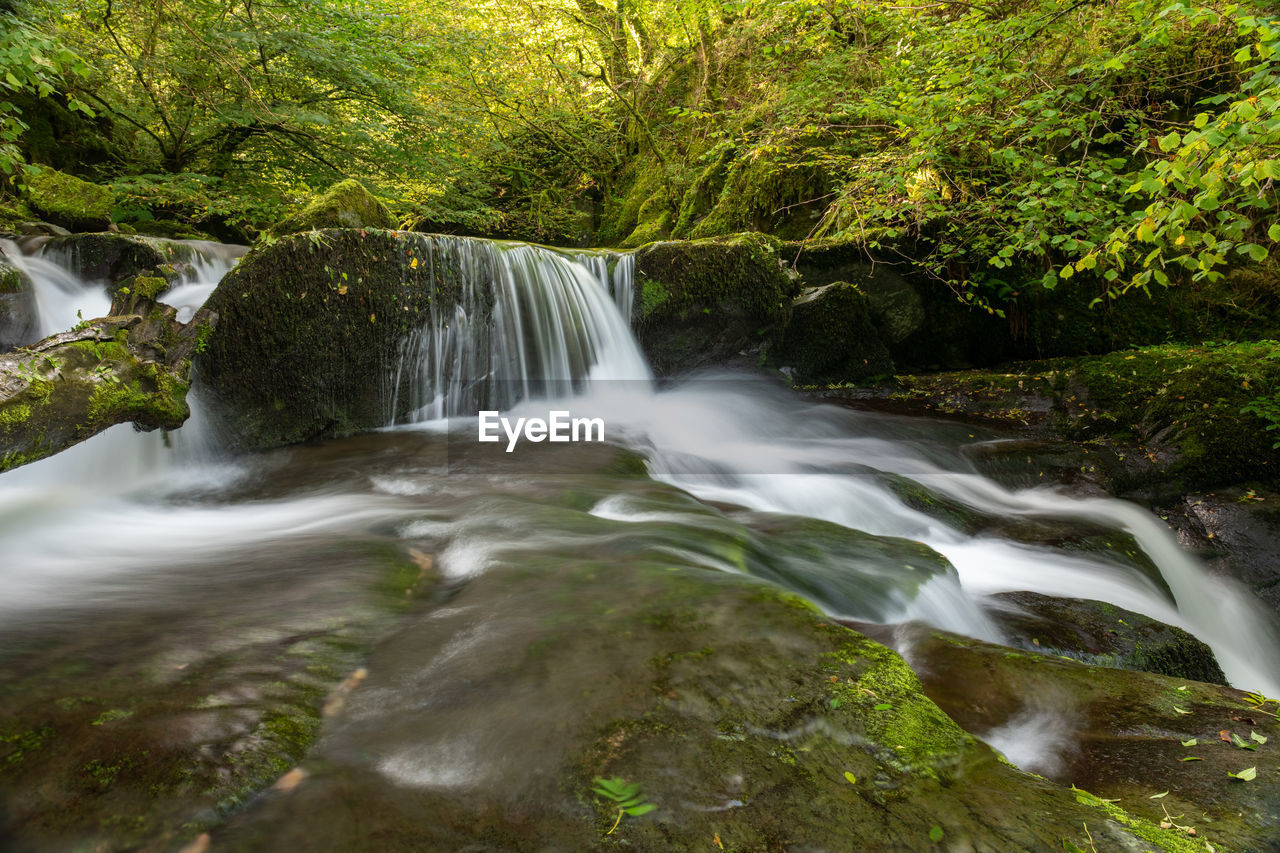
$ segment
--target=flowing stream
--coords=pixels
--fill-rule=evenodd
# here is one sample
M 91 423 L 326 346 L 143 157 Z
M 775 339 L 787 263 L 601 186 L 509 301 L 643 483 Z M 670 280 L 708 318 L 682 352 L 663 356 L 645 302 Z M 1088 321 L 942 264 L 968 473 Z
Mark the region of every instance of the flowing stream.
M 1072 497 L 1053 487 L 1010 489 L 982 474 L 971 452 L 1007 439 L 966 425 L 864 412 L 802 400 L 773 381 L 740 374 L 709 374 L 667 384 L 655 382 L 629 329 L 633 290 L 631 257 L 601 253 L 573 254 L 522 245 L 459 241 L 455 251 L 483 253 L 496 267 L 492 332 L 474 329 L 468 299 L 408 342 L 391 373 L 412 378 L 414 417 L 373 433 L 247 457 L 230 457 L 204 429 L 198 384 L 188 425 L 167 435 L 116 427 L 55 457 L 0 475 L 0 645 L 12 667 L 6 695 L 11 711 L 18 686 L 77 659 L 111 672 L 131 660 L 122 676 L 157 685 L 233 653 L 328 631 L 365 631 L 366 643 L 381 643 L 384 679 L 355 704 L 330 749 L 400 785 L 452 790 L 497 783 L 517 764 L 533 779 L 554 770 L 564 709 L 617 667 L 597 651 L 583 647 L 577 669 L 559 674 L 556 689 L 515 679 L 498 695 L 462 697 L 513 648 L 538 642 L 554 607 L 581 606 L 548 589 L 567 565 L 622 574 L 641 564 L 748 575 L 795 591 L 835 617 L 881 624 L 917 620 L 997 643 L 1001 634 L 983 607 L 991 593 L 1018 590 L 1101 599 L 1187 629 L 1211 646 L 1232 685 L 1280 696 L 1280 648 L 1272 619 L 1246 590 L 1205 572 L 1151 513 L 1123 501 Z M 476 442 L 476 403 L 515 418 L 560 409 L 604 418 L 608 442 L 600 444 L 524 444 L 514 453 Z M 66 257 L 34 255 L 18 260 L 38 287 L 42 334 L 105 310 L 103 283 L 78 279 Z M 450 594 L 397 623 L 377 616 L 368 591 L 379 583 L 366 557 L 389 548 L 411 554 Z M 904 482 L 1033 534 L 969 536 L 953 523 L 911 508 L 900 496 Z M 1047 522 L 1081 525 L 1136 544 L 1139 560 L 1110 549 L 1066 549 L 1039 542 L 1033 531 Z M 189 315 L 235 259 L 197 246 L 189 280 L 168 295 Z M 274 653 L 201 700 L 208 707 L 268 701 L 245 685 L 286 678 Z M 470 387 L 482 362 L 492 383 L 481 393 Z M 413 721 L 433 713 L 429 731 Z

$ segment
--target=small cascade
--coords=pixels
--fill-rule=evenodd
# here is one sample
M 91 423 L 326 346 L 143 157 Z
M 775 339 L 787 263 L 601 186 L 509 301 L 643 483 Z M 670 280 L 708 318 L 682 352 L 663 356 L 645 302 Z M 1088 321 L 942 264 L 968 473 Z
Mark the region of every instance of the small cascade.
M 432 274 L 442 279 L 456 275 L 461 292 L 453 309 L 436 311 L 421 331 L 406 340 L 392 383 L 390 412 L 401 411 L 400 393 L 409 393 L 410 421 L 430 421 L 454 415 L 470 415 L 482 409 L 506 409 L 523 399 L 586 394 L 590 383 L 626 380 L 648 382 L 652 375 L 631 333 L 629 319 L 634 290 L 634 258 L 605 251 L 571 254 L 539 246 L 434 236 L 430 262 L 440 266 Z
M 6 473 L 0 488 L 0 498 L 14 490 L 64 482 L 89 495 L 102 488 L 121 489 L 170 476 L 176 469 L 209 461 L 217 455 L 203 414 L 198 387 L 187 396 L 191 415 L 181 429 L 169 432 L 140 433 L 127 424 L 118 425 L 54 456 Z M 6 241 L 1 245 L 7 260 L 28 275 L 33 282 L 38 315 L 36 339 L 72 329 L 78 321 L 107 316 L 111 302 L 107 282 L 84 278 L 76 273 L 79 263 L 75 253 L 50 246 L 47 240 L 29 246 L 34 253 L 24 255 L 18 245 Z M 246 251 L 246 247 L 191 240 L 174 242 L 190 251 L 188 261 L 175 265 L 181 280 L 160 296 L 160 301 L 178 309 L 178 320 L 188 322 L 224 276 Z

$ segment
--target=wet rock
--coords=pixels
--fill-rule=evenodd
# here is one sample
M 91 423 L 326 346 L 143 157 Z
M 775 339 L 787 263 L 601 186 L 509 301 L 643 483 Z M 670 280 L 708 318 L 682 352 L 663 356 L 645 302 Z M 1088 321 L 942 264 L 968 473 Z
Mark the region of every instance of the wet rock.
M 44 166 L 36 173 L 26 178 L 26 194 L 28 203 L 33 209 L 53 223 L 72 231 L 98 231 L 106 229 L 111 223 L 110 217 L 114 202 L 114 195 L 108 187 L 98 185 Z
M 339 228 L 365 228 L 394 229 L 397 224 L 384 205 L 359 182 L 349 178 L 334 185 L 310 203 L 297 215 L 275 225 L 271 230 L 272 234 L 280 235 L 316 229 Z
M 346 850 L 373 836 L 386 846 L 407 849 L 596 849 L 615 845 L 640 850 L 811 850 L 1063 849 L 1063 841 L 1088 850 L 1085 825 L 1100 849 L 1135 849 L 1140 835 L 1152 849 L 1176 849 L 1177 836 L 1116 809 L 1119 818 L 1068 790 L 1003 764 L 923 696 L 916 678 L 893 652 L 859 634 L 827 623 L 814 610 L 784 594 L 725 575 L 644 562 L 631 552 L 622 566 L 578 559 L 567 557 L 491 571 L 462 587 L 445 610 L 411 620 L 370 658 L 368 679 L 307 764 L 308 778 L 287 794 L 275 791 L 213 833 L 213 848 Z M 600 778 L 633 786 L 652 811 L 626 816 L 600 790 Z M 405 691 L 431 659 L 430 703 Z
M 774 360 L 795 368 L 795 379 L 804 383 L 842 382 L 892 373 L 893 363 L 872 320 L 871 305 L 865 293 L 855 285 L 843 281 L 816 288 L 808 288 L 792 302 L 792 316 Z
M 110 233 L 93 233 L 54 238 L 44 243 L 44 253 L 60 257 L 63 263 L 76 274 L 84 279 L 102 281 L 108 284 L 108 290 L 114 290 L 115 283 L 146 270 L 169 271 L 171 278 L 177 279 L 176 268 L 190 261 L 195 254 L 190 247 L 174 241 L 141 236 Z
M 1210 648 L 1184 630 L 1105 602 L 1075 598 L 1058 598 L 1030 592 L 1015 592 L 993 595 L 989 614 L 1007 633 L 1015 647 L 1069 657 L 1090 664 L 1121 669 L 1139 670 L 1172 677 L 1225 685 L 1226 680 Z
M 36 333 L 37 309 L 33 284 L 27 275 L 4 260 L 4 254 L 0 250 L 0 352 L 33 342 Z
M 1174 529 L 1182 545 L 1192 550 L 1204 561 L 1211 572 L 1227 576 L 1243 583 L 1280 615 L 1280 496 L 1268 489 L 1236 487 L 1213 492 L 1188 495 L 1171 506 L 1161 507 L 1157 511 Z
M 25 221 L 16 225 L 16 232 L 21 235 L 28 236 L 43 236 L 47 237 L 68 236 L 71 232 L 66 229 L 51 223 Z
M 196 599 L 183 600 L 193 580 L 155 573 L 152 590 L 174 583 L 183 590 L 151 598 L 147 608 L 94 607 L 82 598 L 70 602 L 46 629 L 10 620 L 0 628 L 0 844 L 5 851 L 87 850 L 176 851 L 241 807 L 297 766 L 319 730 L 326 697 L 354 674 L 372 641 L 411 600 L 405 589 L 430 591 L 431 582 L 415 583 L 418 570 L 398 549 L 366 542 L 301 546 L 296 541 L 253 569 L 253 594 L 245 596 L 241 582 L 201 583 Z M 250 565 L 226 553 L 208 556 L 211 577 L 236 575 Z
M 31 346 L 0 357 L 0 472 L 50 456 L 117 424 L 131 422 L 141 429 L 177 429 L 190 414 L 185 398 L 189 387 L 190 357 L 216 321 L 216 315 L 203 308 L 188 325 L 177 323 L 175 309 L 155 303 L 153 294 L 167 284 L 162 278 L 137 278 L 131 288 L 122 287 L 113 302 L 111 315 L 43 340 Z
M 791 299 L 799 289 L 783 267 L 776 239 L 753 233 L 724 238 L 651 243 L 636 251 L 636 280 L 638 300 L 635 322 L 637 337 L 656 373 L 670 374 L 723 363 L 744 356 L 757 356 L 767 343 L 782 332 L 791 314 Z
M 222 281 L 206 305 L 220 315 L 219 327 L 198 359 L 203 386 L 209 390 L 230 439 L 242 447 L 261 449 L 384 426 L 393 419 L 388 385 L 401 356 L 402 341 L 425 326 L 434 310 L 452 310 L 461 289 L 461 260 L 440 241 L 459 240 L 404 232 L 335 229 L 291 235 L 255 247 Z M 469 273 L 480 287 L 493 274 L 479 261 Z M 404 413 L 409 407 L 409 393 L 399 395 Z
M 1000 749 L 1019 766 L 1089 792 L 1080 801 L 1096 805 L 1099 797 L 1113 800 L 1131 816 L 1155 825 L 1166 824 L 1183 844 L 1165 849 L 1203 850 L 1205 840 L 1218 849 L 1261 851 L 1272 849 L 1280 831 L 1280 779 L 1276 758 L 1280 749 L 1280 726 L 1274 714 L 1275 702 L 1261 709 L 1240 690 L 1152 674 L 1103 668 L 1041 654 L 1023 653 L 923 627 L 901 630 L 897 645 L 920 676 L 925 692 L 956 722 Z M 1227 775 L 1256 767 L 1256 778 L 1246 782 Z M 1230 740 L 1231 732 L 1253 749 L 1243 748 Z

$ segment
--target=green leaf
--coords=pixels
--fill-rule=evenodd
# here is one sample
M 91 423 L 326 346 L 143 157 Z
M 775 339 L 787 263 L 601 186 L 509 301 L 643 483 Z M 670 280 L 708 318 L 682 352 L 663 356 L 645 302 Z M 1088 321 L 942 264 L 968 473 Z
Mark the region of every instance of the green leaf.
M 1197 746 L 1198 742 L 1197 738 L 1194 737 L 1188 740 L 1180 742 L 1183 747 L 1188 747 Z
M 892 708 L 892 703 L 881 703 L 873 706 L 873 710 L 881 711 L 888 710 Z
M 1179 760 L 1185 762 L 1196 761 L 1201 761 L 1204 759 L 1198 756 L 1197 756 L 1185 756 Z
M 1251 740 L 1255 741 L 1259 744 L 1263 744 L 1267 743 L 1268 739 L 1267 737 L 1260 735 L 1253 731 L 1251 731 L 1250 736 Z
M 1070 264 L 1066 265 L 1060 270 L 1059 275 L 1062 279 L 1070 279 L 1074 274 L 1074 269 Z
M 1256 778 L 1257 772 L 1256 766 L 1254 767 L 1247 768 L 1235 773 L 1228 772 L 1229 777 L 1243 781 L 1251 781 Z
M 1162 152 L 1170 152 L 1177 148 L 1181 143 L 1181 136 L 1177 131 L 1172 131 L 1157 141 Z
M 944 836 L 944 832 L 941 827 L 934 825 L 929 831 L 928 837 L 930 841 L 936 843 L 941 841 Z
M 624 809 L 625 813 L 632 816 L 641 816 L 653 811 L 658 807 L 654 804 L 650 803 L 645 803 Z
M 1231 741 L 1233 745 L 1239 748 L 1253 751 L 1257 749 L 1257 744 L 1246 741 L 1238 735 L 1233 732 L 1231 735 Z
M 1268 230 L 1268 236 L 1271 241 L 1276 242 L 1280 242 L 1280 223 L 1273 223 Z
M 851 772 L 845 771 L 844 775 L 847 780 L 852 784 L 856 784 L 857 780 L 855 775 Z
M 1149 799 L 1160 799 L 1166 797 L 1170 792 L 1166 790 L 1166 791 L 1159 793 L 1150 796 Z

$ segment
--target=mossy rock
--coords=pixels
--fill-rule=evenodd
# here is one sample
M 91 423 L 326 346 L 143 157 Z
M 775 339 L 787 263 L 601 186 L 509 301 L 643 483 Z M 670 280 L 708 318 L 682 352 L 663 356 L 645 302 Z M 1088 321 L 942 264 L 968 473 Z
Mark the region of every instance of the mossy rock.
M 0 352 L 16 347 L 32 343 L 37 333 L 37 309 L 33 283 L 25 273 L 3 260 L 4 256 L 0 251 Z
M 1065 656 L 1087 663 L 1121 669 L 1139 670 L 1173 677 L 1223 685 L 1228 684 L 1210 648 L 1185 630 L 1105 602 L 1076 598 L 1060 598 L 1029 592 L 1013 592 L 994 595 L 990 614 L 1020 648 Z
M 27 201 L 32 208 L 53 223 L 75 231 L 99 231 L 108 227 L 115 201 L 110 188 L 88 182 L 76 177 L 44 166 L 37 173 L 28 175 L 25 180 Z
M 2 202 L 0 206 L 0 231 L 12 233 L 18 233 L 18 228 L 22 223 L 27 222 L 34 218 L 32 213 L 22 202 Z
M 258 245 L 224 278 L 207 303 L 222 319 L 197 362 L 203 385 L 219 403 L 218 412 L 236 445 L 256 449 L 291 444 L 325 436 L 344 435 L 385 425 L 399 413 L 389 411 L 388 382 L 401 356 L 401 342 L 424 327 L 435 311 L 452 310 L 461 290 L 463 271 L 459 258 L 443 247 L 447 241 L 466 239 L 374 230 L 334 229 L 293 235 Z M 473 274 L 492 277 L 492 270 L 476 269 Z M 409 393 L 398 395 L 407 410 Z
M 353 179 L 347 179 L 336 184 L 313 200 L 296 215 L 270 228 L 272 234 L 280 235 L 316 229 L 341 228 L 365 228 L 388 229 L 395 228 L 397 223 L 384 205 L 359 182 Z
M 1195 836 L 1171 826 L 1185 844 L 1170 849 L 1203 850 L 1206 839 L 1218 850 L 1271 851 L 1280 831 L 1280 774 L 1275 757 L 1280 747 L 1280 723 L 1236 689 L 1154 674 L 1106 668 L 1043 654 L 1028 654 L 923 627 L 898 634 L 903 649 L 921 674 L 924 690 L 958 724 L 1009 752 L 1009 757 L 1047 778 L 1089 791 L 1091 801 L 1104 797 L 1124 807 L 1131 817 L 1153 824 L 1167 822 L 1196 829 Z M 1222 740 L 1221 731 L 1233 732 L 1257 749 L 1252 751 Z M 1245 782 L 1227 775 L 1256 766 L 1257 779 Z M 1250 738 L 1251 731 L 1267 739 L 1264 745 Z
M 892 374 L 893 362 L 871 318 L 872 310 L 866 295 L 855 285 L 844 282 L 835 282 L 818 288 L 807 288 L 792 304 L 792 317 L 774 359 L 780 363 L 794 368 L 796 380 L 805 383 L 839 383 Z
M 781 850 L 1037 850 L 1088 849 L 1090 835 L 1100 849 L 1184 850 L 1175 834 L 1079 800 L 1075 792 L 1007 766 L 924 697 L 917 678 L 897 654 L 864 636 L 834 624 L 788 594 L 722 573 L 679 569 L 629 554 L 610 564 L 569 555 L 488 572 L 458 589 L 447 610 L 407 625 L 371 658 L 365 694 L 350 716 L 340 718 L 306 764 L 315 775 L 289 795 L 269 794 L 213 834 L 214 845 L 237 849 L 350 849 L 375 836 L 386 849 L 693 850 Z M 617 805 L 593 791 L 601 778 L 632 782 L 654 810 L 639 816 L 619 816 Z M 422 657 L 433 661 L 430 690 L 448 701 L 404 702 L 404 685 L 422 672 Z M 477 627 L 474 613 L 483 612 L 498 630 Z M 466 641 L 466 657 L 448 653 Z
M 1280 475 L 1280 451 L 1272 447 L 1275 435 L 1267 430 L 1269 422 L 1243 409 L 1271 389 L 1280 388 L 1280 343 L 1267 341 L 1217 346 L 1163 346 L 1078 361 L 1061 399 L 1063 428 L 1069 437 L 1086 438 L 1102 435 L 1136 442 L 1152 457 L 1160 461 L 1159 480 L 1180 491 L 1254 481 L 1275 482 Z
M 174 241 L 150 237 L 110 233 L 78 234 L 52 239 L 45 244 L 44 253 L 61 257 L 61 262 L 83 279 L 105 282 L 110 293 L 118 282 L 147 270 L 169 270 L 176 277 L 176 267 L 191 260 L 195 253 L 190 247 Z
M 655 370 L 662 375 L 728 362 L 745 353 L 758 356 L 763 348 L 781 334 L 789 319 L 796 284 L 784 268 L 776 240 L 760 234 L 743 234 L 732 237 L 702 240 L 660 242 L 647 245 L 636 252 L 636 280 L 638 296 L 636 328 L 639 341 Z

